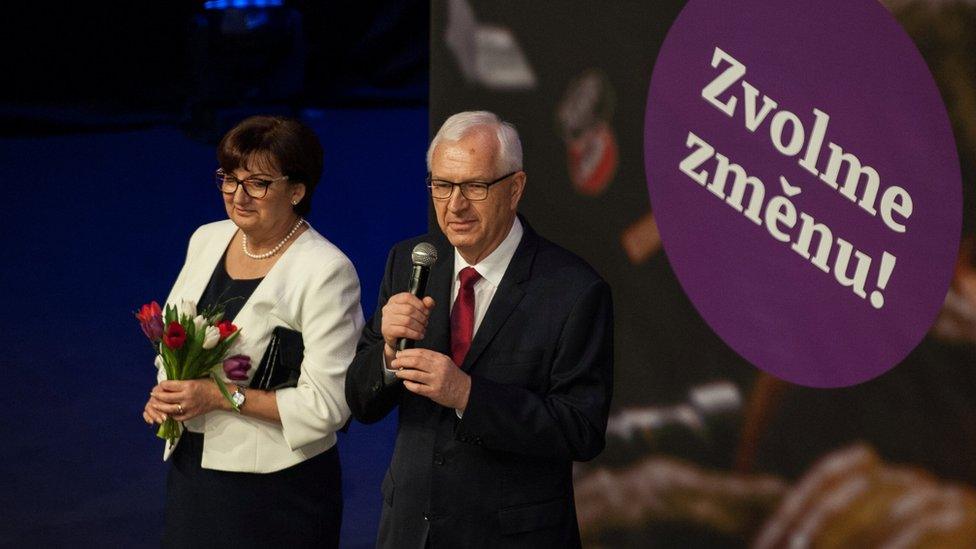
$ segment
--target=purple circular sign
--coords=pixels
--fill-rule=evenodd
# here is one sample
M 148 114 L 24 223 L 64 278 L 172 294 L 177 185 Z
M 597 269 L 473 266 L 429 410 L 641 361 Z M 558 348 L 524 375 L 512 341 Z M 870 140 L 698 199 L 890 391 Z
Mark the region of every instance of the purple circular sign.
M 877 0 L 742 0 L 736 1 L 690 0 L 667 35 L 652 75 L 645 124 L 645 159 L 649 192 L 668 258 L 689 297 L 708 324 L 738 353 L 764 371 L 791 382 L 814 387 L 837 387 L 858 384 L 891 369 L 915 347 L 933 322 L 944 299 L 958 249 L 961 220 L 961 186 L 958 160 L 948 118 L 932 77 L 910 38 Z

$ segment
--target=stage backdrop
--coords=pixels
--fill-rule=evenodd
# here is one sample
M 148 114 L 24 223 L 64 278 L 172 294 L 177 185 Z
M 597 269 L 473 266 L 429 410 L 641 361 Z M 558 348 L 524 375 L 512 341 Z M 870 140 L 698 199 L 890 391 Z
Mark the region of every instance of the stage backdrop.
M 589 546 L 768 546 L 792 539 L 862 545 L 897 539 L 916 539 L 920 544 L 965 545 L 973 542 L 976 507 L 976 377 L 972 372 L 976 334 L 976 266 L 973 261 L 973 160 L 976 155 L 976 77 L 974 73 L 976 10 L 971 2 L 891 2 L 885 5 L 915 42 L 942 93 L 955 136 L 962 176 L 962 238 L 954 268 L 956 228 L 948 238 L 951 254 L 941 269 L 952 280 L 945 301 L 921 342 L 907 345 L 907 357 L 886 373 L 850 387 L 825 389 L 792 384 L 762 371 L 736 353 L 705 322 L 675 276 L 662 244 L 645 174 L 645 114 L 652 71 L 667 32 L 686 3 L 682 0 L 534 3 L 503 0 L 435 0 L 432 5 L 430 130 L 434 133 L 449 114 L 464 110 L 492 110 L 516 125 L 522 138 L 528 183 L 521 210 L 537 231 L 584 257 L 612 284 L 616 317 L 616 383 L 606 451 L 594 462 L 577 467 L 576 492 L 582 533 Z M 924 486 L 930 504 L 911 506 L 920 494 L 912 486 Z

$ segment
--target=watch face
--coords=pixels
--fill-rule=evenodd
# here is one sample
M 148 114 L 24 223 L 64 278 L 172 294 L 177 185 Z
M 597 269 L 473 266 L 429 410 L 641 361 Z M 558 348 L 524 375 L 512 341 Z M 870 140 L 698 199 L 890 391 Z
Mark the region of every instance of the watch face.
M 245 395 L 238 391 L 231 395 L 232 400 L 236 406 L 240 406 L 244 403 L 245 399 Z

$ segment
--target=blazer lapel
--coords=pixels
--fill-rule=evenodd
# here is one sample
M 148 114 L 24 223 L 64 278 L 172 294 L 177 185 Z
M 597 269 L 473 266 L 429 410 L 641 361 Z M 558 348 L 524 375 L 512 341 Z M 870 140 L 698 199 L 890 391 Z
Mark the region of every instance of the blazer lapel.
M 260 337 L 255 340 L 251 334 L 262 334 L 268 321 L 267 313 L 277 301 L 276 296 L 281 294 L 288 278 L 287 274 L 295 257 L 292 248 L 303 245 L 311 235 L 305 236 L 315 229 L 310 226 L 278 260 L 247 300 L 234 320 L 234 324 L 242 328 L 241 334 L 229 350 L 230 354 L 240 353 L 249 354 L 262 352 L 266 337 Z M 169 301 L 176 305 L 183 299 L 198 302 L 216 267 L 237 230 L 237 226 L 229 221 L 217 230 L 196 256 L 190 259 L 193 263 L 187 279 L 179 290 L 174 292 Z M 261 356 L 252 356 L 256 361 Z
M 425 339 L 421 342 L 423 347 L 446 354 L 450 354 L 450 317 L 452 277 L 454 269 L 454 250 L 445 238 L 441 237 L 434 242 L 437 249 L 439 259 L 431 269 L 428 281 L 428 289 L 427 294 L 435 300 L 435 306 L 428 320 L 428 325 Z
M 299 235 L 267 273 L 244 304 L 233 323 L 241 328 L 241 335 L 234 344 L 233 351 L 244 352 L 254 360 L 259 360 L 270 338 L 270 330 L 266 328 L 270 321 L 269 314 L 285 292 L 286 285 L 295 280 L 289 275 L 293 270 L 303 268 L 314 268 L 314 266 L 302 265 L 299 258 L 301 248 L 309 243 L 315 229 L 309 225 L 305 232 Z M 298 325 L 287 326 L 287 328 L 302 331 L 303 327 Z M 263 334 L 256 339 L 249 334 Z M 249 373 L 253 375 L 255 368 Z
M 167 300 L 178 307 L 183 299 L 197 303 L 212 276 L 214 270 L 221 259 L 231 239 L 237 230 L 237 226 L 228 221 L 214 231 L 212 236 L 195 257 L 188 257 L 187 278 L 179 289 L 174 291 L 172 296 Z
M 520 286 L 529 277 L 536 250 L 536 241 L 534 233 L 526 221 L 522 219 L 524 233 L 521 241 L 494 296 L 473 340 L 461 367 L 465 371 L 470 370 L 481 354 L 490 343 L 494 337 L 524 296 L 524 292 Z

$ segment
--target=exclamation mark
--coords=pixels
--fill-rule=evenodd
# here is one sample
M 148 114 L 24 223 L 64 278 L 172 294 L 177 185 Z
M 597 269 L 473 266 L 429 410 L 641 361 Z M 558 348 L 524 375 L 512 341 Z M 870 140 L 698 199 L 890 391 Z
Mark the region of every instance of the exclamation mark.
M 884 251 L 879 270 L 878 282 L 877 286 L 878 290 L 873 291 L 870 297 L 871 304 L 874 308 L 879 309 L 883 307 L 884 303 L 884 294 L 880 291 L 885 289 L 895 266 L 896 261 L 896 257 L 886 251 Z

